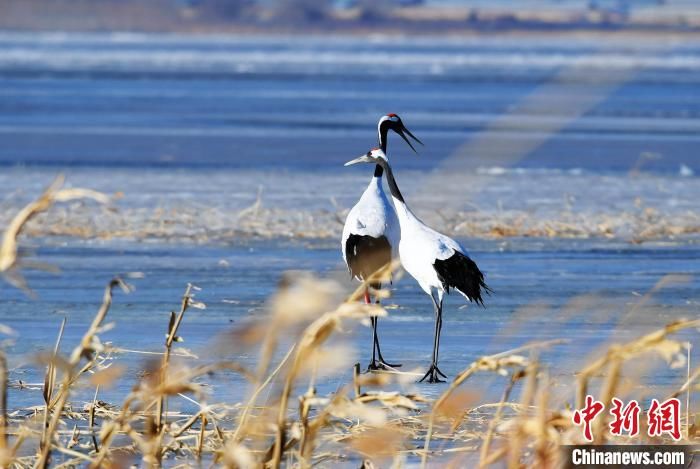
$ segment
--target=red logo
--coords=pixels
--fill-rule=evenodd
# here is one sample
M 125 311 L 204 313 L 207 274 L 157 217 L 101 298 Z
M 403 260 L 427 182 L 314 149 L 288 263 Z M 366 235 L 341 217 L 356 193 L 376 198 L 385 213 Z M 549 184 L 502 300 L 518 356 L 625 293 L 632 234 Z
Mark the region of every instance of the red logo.
M 604 408 L 604 404 L 600 401 L 596 401 L 592 396 L 588 395 L 586 397 L 586 405 L 583 409 L 575 411 L 573 415 L 573 423 L 577 425 L 584 425 L 584 436 L 587 441 L 593 441 L 591 426 L 591 423 Z
M 613 421 L 609 423 L 610 433 L 619 436 L 626 432 L 629 437 L 637 436 L 639 433 L 639 420 L 640 406 L 636 400 L 631 400 L 627 405 L 623 407 L 623 402 L 617 398 L 613 398 L 612 401 L 613 407 L 610 411 L 610 413 L 613 417 Z
M 676 441 L 681 439 L 680 412 L 680 401 L 676 398 L 671 398 L 661 403 L 656 399 L 652 399 L 650 407 L 647 413 L 648 428 L 647 432 L 649 437 L 657 437 L 666 434 L 670 436 Z M 612 435 L 621 436 L 625 434 L 630 437 L 636 437 L 640 432 L 639 420 L 641 409 L 640 405 L 635 399 L 626 404 L 618 398 L 613 398 L 610 412 L 612 419 L 608 426 Z M 584 408 L 575 410 L 572 418 L 574 425 L 583 426 L 583 436 L 589 442 L 593 441 L 592 422 L 605 408 L 603 403 L 594 399 L 592 395 L 587 395 Z
M 660 404 L 658 400 L 652 398 L 651 406 L 648 412 L 648 433 L 649 437 L 660 436 L 665 433 L 669 434 L 675 441 L 680 440 L 681 436 L 680 429 L 680 401 L 676 398 L 671 398 Z

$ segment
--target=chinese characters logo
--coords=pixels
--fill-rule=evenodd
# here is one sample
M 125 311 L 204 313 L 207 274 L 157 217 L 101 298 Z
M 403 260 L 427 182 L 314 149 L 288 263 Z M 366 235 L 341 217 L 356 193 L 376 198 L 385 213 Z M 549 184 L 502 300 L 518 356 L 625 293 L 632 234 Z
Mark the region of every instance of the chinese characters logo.
M 647 414 L 647 434 L 651 437 L 657 437 L 667 434 L 677 441 L 681 439 L 680 424 L 680 401 L 676 398 L 670 398 L 663 402 L 653 399 Z M 610 413 L 612 419 L 608 426 L 611 434 L 618 436 L 626 435 L 630 437 L 636 437 L 640 432 L 640 418 L 641 408 L 637 400 L 632 400 L 626 404 L 618 398 L 613 398 Z M 572 420 L 575 425 L 583 427 L 583 434 L 585 439 L 590 442 L 594 439 L 592 432 L 592 422 L 605 409 L 605 405 L 600 401 L 595 400 L 592 396 L 586 395 L 584 408 L 575 410 Z

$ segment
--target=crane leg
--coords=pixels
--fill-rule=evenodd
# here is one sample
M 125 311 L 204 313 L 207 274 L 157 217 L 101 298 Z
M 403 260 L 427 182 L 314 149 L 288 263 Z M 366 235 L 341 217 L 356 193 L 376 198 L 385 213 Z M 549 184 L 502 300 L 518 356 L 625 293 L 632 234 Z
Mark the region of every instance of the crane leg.
M 442 324 L 442 298 L 438 301 L 431 295 L 434 304 L 436 317 L 435 324 L 434 344 L 432 358 L 432 362 L 430 367 L 426 373 L 420 381 L 423 382 L 427 377 L 429 383 L 445 382 L 440 377 L 446 378 L 445 374 L 439 370 L 438 365 L 439 347 Z
M 397 368 L 402 366 L 402 364 L 394 363 L 390 363 L 385 360 L 382 355 L 380 348 L 378 336 L 377 331 L 378 322 L 378 318 L 374 317 L 373 327 L 375 332 L 373 333 L 374 337 L 377 355 L 378 359 L 378 363 L 381 369 L 388 369 Z
M 373 345 L 372 360 L 368 367 L 368 371 L 383 370 L 391 370 L 403 366 L 400 364 L 394 364 L 386 362 L 383 357 L 380 348 L 377 330 L 378 322 L 378 317 L 371 317 L 371 321 L 373 332 Z M 368 289 L 365 292 L 365 303 L 370 304 L 371 302 Z

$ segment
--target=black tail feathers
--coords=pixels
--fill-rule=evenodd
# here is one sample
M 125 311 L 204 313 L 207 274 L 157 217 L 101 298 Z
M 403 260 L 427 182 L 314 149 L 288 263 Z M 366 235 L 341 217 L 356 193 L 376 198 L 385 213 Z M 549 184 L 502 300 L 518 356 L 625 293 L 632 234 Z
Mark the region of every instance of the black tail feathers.
M 450 258 L 443 260 L 435 260 L 433 266 L 446 292 L 450 293 L 450 288 L 454 288 L 462 293 L 471 301 L 484 306 L 482 293 L 490 294 L 492 291 L 485 283 L 483 274 L 479 269 L 476 263 L 466 255 L 456 251 Z

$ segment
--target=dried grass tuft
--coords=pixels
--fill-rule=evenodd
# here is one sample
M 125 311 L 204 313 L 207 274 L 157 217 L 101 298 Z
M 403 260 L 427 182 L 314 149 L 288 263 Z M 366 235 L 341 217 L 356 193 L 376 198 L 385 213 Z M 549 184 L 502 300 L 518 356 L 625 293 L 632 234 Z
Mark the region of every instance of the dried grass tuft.
M 9 223 L 4 233 L 0 247 L 0 271 L 11 284 L 28 292 L 30 291 L 18 269 L 21 265 L 18 252 L 18 239 L 28 222 L 39 214 L 46 211 L 55 203 L 81 199 L 91 199 L 102 204 L 109 204 L 109 198 L 104 194 L 89 189 L 75 188 L 63 188 L 64 177 L 60 174 L 46 189 L 41 196 L 21 209 Z M 27 266 L 41 267 L 50 270 L 51 266 L 27 263 Z

